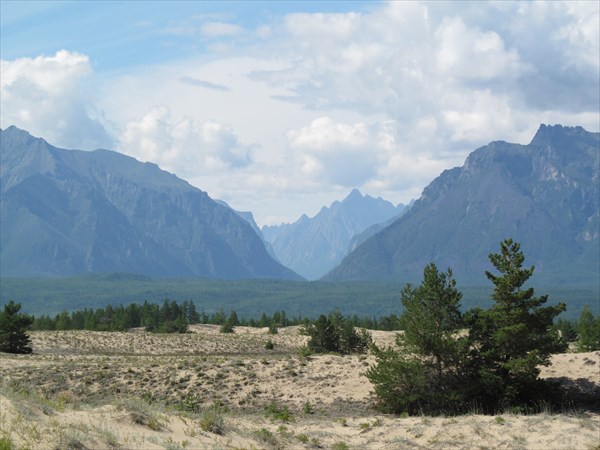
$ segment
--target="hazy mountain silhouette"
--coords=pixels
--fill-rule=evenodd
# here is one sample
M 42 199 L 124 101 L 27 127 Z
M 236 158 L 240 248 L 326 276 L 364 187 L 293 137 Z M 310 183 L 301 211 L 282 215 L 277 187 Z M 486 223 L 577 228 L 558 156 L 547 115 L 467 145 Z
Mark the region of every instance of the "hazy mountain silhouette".
M 500 240 L 510 237 L 521 243 L 526 259 L 525 264 L 537 267 L 534 280 L 548 285 L 583 284 L 597 284 L 599 271 L 599 133 L 588 132 L 580 127 L 547 126 L 542 124 L 529 145 L 519 145 L 499 141 L 491 143 L 471 153 L 463 166 L 445 171 L 430 184 L 406 214 L 356 248 L 340 265 L 325 276 L 324 280 L 381 280 L 420 281 L 423 268 L 428 262 L 435 262 L 440 269 L 452 268 L 459 283 L 486 284 L 484 271 L 490 268 L 488 253 L 498 251 Z
M 90 272 L 133 272 L 157 277 L 263 278 L 300 279 L 298 275 L 286 268 L 269 256 L 262 241 L 250 225 L 231 209 L 214 201 L 204 192 L 151 163 L 142 163 L 130 157 L 109 150 L 84 151 L 59 149 L 14 126 L 0 132 L 1 156 L 0 182 L 1 194 L 1 229 L 0 268 L 2 276 L 27 276 L 36 275 L 59 276 Z
M 338 264 L 347 253 L 352 238 L 372 225 L 383 222 L 400 214 L 404 208 L 402 204 L 395 206 L 386 200 L 363 195 L 355 188 L 344 200 L 334 202 L 328 207 L 323 207 L 318 214 L 311 218 L 304 215 L 295 223 L 276 226 L 264 226 L 262 230 L 265 240 L 271 243 L 274 252 L 278 260 L 298 273 L 308 279 L 316 279 L 322 276 Z

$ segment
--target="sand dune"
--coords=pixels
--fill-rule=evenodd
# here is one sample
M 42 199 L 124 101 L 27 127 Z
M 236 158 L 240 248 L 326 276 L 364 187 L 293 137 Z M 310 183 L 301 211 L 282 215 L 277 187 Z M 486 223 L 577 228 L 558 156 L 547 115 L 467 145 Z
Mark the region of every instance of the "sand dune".
M 459 417 L 406 417 L 384 416 L 374 410 L 371 386 L 363 373 L 375 359 L 366 355 L 340 356 L 336 355 L 300 356 L 299 350 L 307 341 L 296 326 L 283 329 L 276 335 L 269 335 L 267 329 L 237 328 L 234 334 L 220 334 L 218 326 L 193 325 L 190 333 L 182 335 L 160 335 L 143 332 L 113 333 L 78 331 L 31 333 L 34 355 L 0 355 L 1 390 L 0 395 L 0 436 L 9 437 L 15 445 L 27 448 L 166 448 L 170 449 L 237 448 L 352 448 L 363 449 L 430 448 L 492 448 L 597 449 L 600 445 L 600 415 L 595 411 L 574 410 L 556 414 L 549 411 L 527 416 L 508 414 L 496 417 L 473 414 Z M 553 355 L 551 366 L 542 369 L 542 376 L 559 380 L 588 395 L 600 396 L 600 352 Z M 395 334 L 377 331 L 372 334 L 378 344 L 393 344 Z M 267 350 L 264 345 L 270 339 L 275 349 Z

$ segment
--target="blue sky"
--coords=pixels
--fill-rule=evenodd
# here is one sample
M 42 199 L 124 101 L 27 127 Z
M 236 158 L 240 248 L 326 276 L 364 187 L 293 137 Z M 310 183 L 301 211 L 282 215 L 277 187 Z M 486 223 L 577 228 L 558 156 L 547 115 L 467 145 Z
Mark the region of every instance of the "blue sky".
M 315 1 L 265 1 L 259 2 L 245 1 L 139 1 L 135 2 L 119 1 L 64 1 L 60 2 L 42 1 L 3 1 L 1 18 L 2 34 L 1 50 L 3 59 L 12 59 L 26 56 L 35 57 L 41 54 L 53 54 L 58 49 L 67 49 L 90 55 L 96 72 L 126 69 L 138 65 L 158 64 L 180 59 L 196 57 L 212 53 L 207 48 L 216 38 L 206 37 L 193 42 L 189 39 L 194 27 L 208 21 L 234 24 L 245 29 L 253 29 L 282 17 L 288 12 L 323 13 L 341 13 L 349 11 L 366 11 L 371 2 Z
M 508 2 L 308 2 L 190 2 L 17 2 L 1 1 L 1 128 L 16 125 L 61 147 L 87 149 L 108 148 L 155 163 L 240 210 L 252 210 L 260 224 L 273 224 L 317 213 L 321 206 L 344 197 L 355 186 L 365 193 L 404 203 L 419 196 L 423 188 L 443 170 L 461 164 L 470 151 L 493 140 L 529 143 L 540 123 L 579 125 L 598 132 L 600 117 L 600 4 L 596 1 Z

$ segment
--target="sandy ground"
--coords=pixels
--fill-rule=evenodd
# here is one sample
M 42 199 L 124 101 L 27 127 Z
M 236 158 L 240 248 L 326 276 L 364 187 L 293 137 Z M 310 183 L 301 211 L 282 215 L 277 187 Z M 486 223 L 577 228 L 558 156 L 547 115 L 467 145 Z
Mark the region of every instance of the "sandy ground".
M 535 415 L 504 414 L 496 417 L 473 414 L 459 417 L 406 417 L 384 416 L 374 410 L 370 384 L 363 374 L 375 360 L 369 355 L 336 356 L 328 355 L 301 357 L 299 351 L 307 339 L 296 326 L 283 329 L 276 335 L 269 335 L 267 329 L 237 328 L 234 334 L 220 334 L 218 326 L 196 325 L 186 335 L 160 335 L 137 331 L 126 333 L 78 332 L 31 332 L 34 355 L 0 355 L 0 437 L 8 437 L 19 447 L 34 449 L 88 449 L 121 448 L 125 449 L 284 448 L 386 449 L 415 448 L 600 449 L 600 416 L 597 412 L 575 409 L 557 414 L 548 411 Z M 542 377 L 555 379 L 588 395 L 600 396 L 600 352 L 553 355 L 551 366 L 542 368 Z M 374 340 L 380 344 L 393 344 L 395 333 L 373 332 Z M 267 350 L 264 345 L 270 339 L 275 349 Z

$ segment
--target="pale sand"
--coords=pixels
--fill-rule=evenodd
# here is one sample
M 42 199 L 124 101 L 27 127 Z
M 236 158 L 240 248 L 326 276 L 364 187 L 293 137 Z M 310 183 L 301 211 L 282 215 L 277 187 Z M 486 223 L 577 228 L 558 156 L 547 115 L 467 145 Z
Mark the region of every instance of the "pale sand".
M 56 448 L 188 448 L 331 448 L 338 443 L 338 448 L 377 449 L 415 448 L 467 448 L 600 449 L 600 415 L 589 410 L 558 414 L 544 413 L 528 416 L 504 414 L 500 418 L 480 415 L 441 418 L 384 416 L 373 410 L 372 386 L 363 374 L 374 361 L 373 356 L 357 355 L 348 356 L 324 355 L 301 358 L 298 351 L 307 341 L 296 326 L 283 329 L 276 335 L 269 335 L 267 329 L 237 328 L 235 334 L 220 334 L 218 326 L 196 325 L 186 335 L 155 335 L 141 331 L 128 333 L 70 332 L 35 332 L 31 334 L 35 354 L 22 356 L 0 354 L 2 389 L 0 393 L 0 436 L 9 435 L 15 444 L 33 449 Z M 600 352 L 553 355 L 551 366 L 542 368 L 542 376 L 575 385 L 591 395 L 600 395 Z M 201 430 L 200 422 L 203 415 L 177 411 L 173 406 L 194 394 L 202 408 L 209 408 L 215 400 L 227 406 L 228 411 L 223 413 L 224 427 L 222 436 Z M 289 407 L 293 421 L 285 422 L 267 416 L 264 407 L 274 401 L 279 408 Z M 394 341 L 395 333 L 372 332 L 378 344 L 391 345 Z M 144 420 L 134 421 L 134 411 L 142 411 Z M 275 350 L 266 350 L 264 344 L 270 339 L 275 345 Z M 307 401 L 315 413 L 306 415 L 304 408 Z

